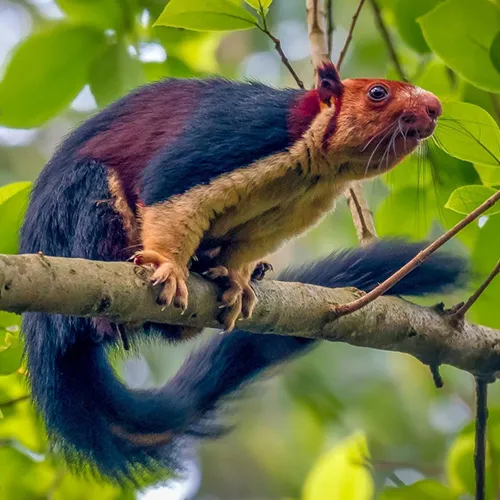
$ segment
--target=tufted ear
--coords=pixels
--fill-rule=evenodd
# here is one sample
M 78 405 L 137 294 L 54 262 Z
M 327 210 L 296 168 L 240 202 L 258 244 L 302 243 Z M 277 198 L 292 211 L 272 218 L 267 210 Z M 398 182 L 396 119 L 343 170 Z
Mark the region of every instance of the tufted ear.
M 337 70 L 335 66 L 332 62 L 325 63 L 317 69 L 318 80 L 317 91 L 320 102 L 325 104 L 331 107 L 331 99 L 341 97 L 343 90 L 343 85 L 341 81 Z

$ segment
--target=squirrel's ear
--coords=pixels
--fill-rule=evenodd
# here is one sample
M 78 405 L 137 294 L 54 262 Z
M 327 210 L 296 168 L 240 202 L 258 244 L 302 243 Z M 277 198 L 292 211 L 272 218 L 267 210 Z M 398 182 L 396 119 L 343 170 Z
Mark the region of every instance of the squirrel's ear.
M 325 104 L 331 107 L 331 99 L 341 97 L 343 90 L 343 85 L 341 81 L 337 70 L 335 66 L 332 62 L 325 63 L 317 69 L 318 80 L 317 91 L 320 102 Z

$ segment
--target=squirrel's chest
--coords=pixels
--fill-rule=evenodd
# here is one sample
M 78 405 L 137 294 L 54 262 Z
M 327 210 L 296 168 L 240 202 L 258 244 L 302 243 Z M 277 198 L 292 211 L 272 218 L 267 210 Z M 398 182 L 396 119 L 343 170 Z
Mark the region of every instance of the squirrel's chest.
M 235 178 L 232 189 L 236 191 L 237 202 L 213 218 L 207 236 L 215 239 L 248 241 L 267 237 L 279 233 L 284 240 L 300 232 L 316 222 L 319 218 L 332 209 L 335 198 L 341 193 L 342 187 L 333 179 L 306 171 L 303 165 L 297 163 L 293 168 L 287 167 L 279 176 L 275 167 L 266 177 L 265 172 L 248 171 L 238 173 L 246 179 Z M 241 190 L 236 186 L 244 186 Z

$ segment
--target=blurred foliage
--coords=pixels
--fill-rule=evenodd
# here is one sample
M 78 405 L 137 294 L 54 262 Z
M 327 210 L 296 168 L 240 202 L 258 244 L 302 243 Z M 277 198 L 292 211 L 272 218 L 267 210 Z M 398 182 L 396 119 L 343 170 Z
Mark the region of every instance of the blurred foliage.
M 232 434 L 199 450 L 203 477 L 198 498 L 236 498 L 371 499 L 376 491 L 380 499 L 458 499 L 473 492 L 473 428 L 470 422 L 473 396 L 470 377 L 449 367 L 442 370 L 447 385 L 437 392 L 425 367 L 407 356 L 362 350 L 343 345 L 325 345 L 285 369 L 287 373 L 266 383 L 263 397 L 243 399 L 238 405 L 239 425 Z M 295 85 L 266 36 L 258 29 L 265 14 L 270 31 L 278 37 L 301 79 L 312 85 L 304 0 L 0 0 L 0 63 L 4 57 L 0 85 L 0 184 L 0 253 L 16 253 L 18 232 L 31 184 L 24 182 L 36 176 L 62 136 L 82 119 L 136 87 L 166 77 L 206 77 L 217 73 L 229 78 L 255 78 L 277 85 Z M 443 101 L 444 112 L 433 140 L 383 178 L 366 183 L 365 188 L 380 235 L 418 239 L 438 236 L 500 187 L 500 8 L 498 0 L 465 0 L 378 0 L 395 49 L 411 82 L 434 92 Z M 68 498 L 131 499 L 135 493 L 73 477 L 48 449 L 42 425 L 28 402 L 18 316 L 0 312 L 0 499 Z M 362 13 L 343 70 L 343 77 L 398 77 L 367 1 Z M 306 236 L 286 246 L 272 259 L 277 268 L 357 243 L 348 212 L 341 203 L 337 211 Z M 475 285 L 485 277 L 499 257 L 500 218 L 496 208 L 460 233 L 450 248 L 471 256 Z M 123 370 L 126 381 L 143 386 L 162 383 L 176 370 L 189 347 L 165 350 L 145 346 L 141 359 L 146 371 Z M 500 495 L 500 389 L 492 386 L 488 440 L 488 499 Z M 469 312 L 472 321 L 499 328 L 498 302 L 500 284 L 497 279 Z M 339 55 L 357 1 L 334 1 L 333 60 Z M 466 292 L 450 298 L 450 304 L 464 296 Z

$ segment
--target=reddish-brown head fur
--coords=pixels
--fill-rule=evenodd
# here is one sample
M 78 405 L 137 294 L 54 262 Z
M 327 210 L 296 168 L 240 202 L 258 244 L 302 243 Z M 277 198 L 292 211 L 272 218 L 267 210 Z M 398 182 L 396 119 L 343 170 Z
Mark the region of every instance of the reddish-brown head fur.
M 315 139 L 315 146 L 322 149 L 334 165 L 349 164 L 350 168 L 343 170 L 353 178 L 361 178 L 376 175 L 393 167 L 416 148 L 422 139 L 429 137 L 434 131 L 437 119 L 441 113 L 441 105 L 438 99 L 431 93 L 407 83 L 378 79 L 348 79 L 341 82 L 335 79 L 335 73 L 329 72 L 330 77 L 326 77 L 324 72 L 319 72 L 319 83 L 316 97 L 319 103 L 320 111 L 311 120 L 310 130 Z M 312 100 L 312 94 L 308 94 L 308 100 Z
M 384 80 L 364 79 L 349 79 L 344 81 L 344 93 L 342 99 L 342 108 L 336 120 L 337 128 L 335 133 L 328 141 L 327 148 L 329 152 L 346 156 L 354 171 L 357 164 L 366 176 L 375 175 L 393 167 L 416 148 L 422 139 L 429 137 L 434 131 L 437 119 L 441 113 L 441 105 L 438 99 L 431 93 L 407 83 Z

